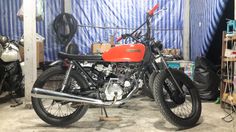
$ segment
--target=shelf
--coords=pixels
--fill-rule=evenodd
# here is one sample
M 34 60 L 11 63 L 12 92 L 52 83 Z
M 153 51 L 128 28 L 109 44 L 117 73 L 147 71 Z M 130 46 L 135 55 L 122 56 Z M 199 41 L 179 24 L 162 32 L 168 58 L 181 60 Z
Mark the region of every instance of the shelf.
M 223 61 L 225 62 L 232 61 L 230 62 L 235 61 L 236 61 L 236 58 L 224 58 Z
M 231 104 L 236 105 L 236 93 L 234 93 L 231 95 L 228 94 L 230 93 L 224 93 L 222 99 L 222 101 L 228 104 Z
M 232 41 L 236 40 L 236 35 L 228 37 L 224 37 L 224 41 Z
M 226 91 L 228 87 L 225 86 L 229 85 L 232 85 L 233 81 L 232 77 L 231 79 L 226 79 L 229 77 L 225 76 L 227 73 L 225 69 L 224 68 L 226 63 L 231 62 L 236 62 L 236 57 L 226 57 L 225 55 L 225 51 L 228 46 L 227 44 L 231 44 L 227 42 L 236 42 L 236 34 L 235 34 L 231 36 L 226 37 L 226 32 L 223 32 L 222 39 L 222 48 L 221 53 L 222 57 L 221 62 L 221 69 L 222 73 L 221 74 L 221 78 L 225 78 L 221 81 L 220 90 L 220 95 L 221 101 L 222 103 L 221 102 L 221 106 L 222 108 L 226 107 L 223 105 L 225 102 L 225 104 L 236 105 L 236 93 L 232 94 L 234 95 L 230 95 L 227 93 L 224 92 Z M 230 70 L 232 71 L 236 70 L 236 68 L 235 70 L 233 66 L 233 69 Z M 232 65 L 234 65 L 233 63 Z
M 228 83 L 233 83 L 233 81 L 232 80 L 224 79 L 223 82 Z

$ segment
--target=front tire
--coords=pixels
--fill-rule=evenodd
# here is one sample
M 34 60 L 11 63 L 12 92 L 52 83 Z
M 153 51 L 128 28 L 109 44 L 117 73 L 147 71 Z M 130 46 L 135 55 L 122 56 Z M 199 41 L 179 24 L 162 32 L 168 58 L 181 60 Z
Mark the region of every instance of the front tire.
M 43 99 L 32 97 L 32 104 L 35 111 L 40 118 L 47 123 L 56 126 L 62 127 L 73 123 L 80 119 L 86 112 L 88 108 L 88 105 L 81 104 L 75 107 L 74 106 L 74 102 L 58 101 L 57 100 Z M 56 91 L 60 91 L 62 82 L 63 81 L 66 70 L 60 67 L 52 67 L 45 71 L 39 76 L 34 85 L 34 87 Z M 88 87 L 87 82 L 83 79 L 84 78 L 74 71 L 71 71 L 70 77 L 69 78 L 70 82 L 76 82 L 77 83 L 73 83 L 73 90 L 77 90 L 82 87 L 84 88 Z M 70 93 L 72 88 L 72 83 L 71 83 L 68 88 L 67 86 L 64 91 L 67 93 Z M 46 107 L 45 106 L 45 100 L 49 105 L 50 106 Z M 58 106 L 58 109 L 55 108 Z
M 194 86 L 193 81 L 186 75 L 182 72 L 177 70 L 171 69 L 170 69 L 175 79 L 178 83 L 180 87 L 184 92 L 184 96 L 179 92 L 177 87 L 174 84 L 172 79 L 168 79 L 171 78 L 171 77 L 168 71 L 163 71 L 156 76 L 154 82 L 153 86 L 155 102 L 159 107 L 162 114 L 166 119 L 168 121 L 174 125 L 180 128 L 187 128 L 191 127 L 195 125 L 199 119 L 201 114 L 201 103 L 199 95 L 197 90 Z M 171 102 L 175 105 L 170 106 L 170 102 Z M 190 105 L 191 106 L 191 110 L 189 110 Z

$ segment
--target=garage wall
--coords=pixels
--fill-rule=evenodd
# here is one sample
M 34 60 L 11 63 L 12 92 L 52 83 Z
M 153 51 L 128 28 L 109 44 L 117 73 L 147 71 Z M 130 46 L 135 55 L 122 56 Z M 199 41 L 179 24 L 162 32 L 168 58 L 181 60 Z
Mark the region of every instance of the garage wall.
M 90 48 L 92 43 L 97 42 L 105 42 L 109 41 L 109 38 L 112 34 L 116 37 L 124 33 L 131 32 L 135 28 L 139 26 L 145 19 L 145 15 L 146 11 L 152 8 L 156 3 L 160 3 L 160 8 L 166 7 L 168 10 L 158 16 L 157 15 L 152 25 L 154 37 L 163 41 L 165 48 L 178 48 L 182 49 L 183 11 L 183 0 L 124 0 L 126 1 L 118 0 L 72 0 L 72 10 L 73 14 L 78 21 L 79 25 L 78 31 L 73 40 L 79 47 L 80 52 L 85 54 L 90 52 Z M 37 32 L 41 35 L 45 37 L 45 61 L 52 61 L 57 59 L 57 53 L 64 49 L 64 46 L 59 44 L 52 29 L 52 23 L 56 16 L 61 13 L 61 10 L 63 6 L 63 2 L 60 0 L 45 0 L 45 17 L 43 21 L 37 23 Z M 20 7 L 20 0 L 0 0 L 0 34 L 8 36 L 12 39 L 19 39 L 23 34 L 23 29 L 22 22 L 17 18 L 16 14 Z M 142 31 L 145 32 L 145 27 Z
M 221 27 L 219 27 L 220 19 L 222 18 L 226 5 L 229 0 L 191 0 L 190 3 L 190 29 L 191 39 L 190 37 L 191 45 L 191 59 L 194 60 L 198 56 L 206 56 L 209 50 L 210 46 L 218 44 L 221 44 L 221 41 L 214 43 L 213 44 L 214 35 L 217 33 L 217 29 Z M 223 23 L 226 23 L 225 19 Z M 223 30 L 219 31 L 218 32 L 223 32 L 221 31 Z M 220 51 L 218 51 L 219 53 L 220 55 Z M 220 37 L 222 36 L 217 36 Z

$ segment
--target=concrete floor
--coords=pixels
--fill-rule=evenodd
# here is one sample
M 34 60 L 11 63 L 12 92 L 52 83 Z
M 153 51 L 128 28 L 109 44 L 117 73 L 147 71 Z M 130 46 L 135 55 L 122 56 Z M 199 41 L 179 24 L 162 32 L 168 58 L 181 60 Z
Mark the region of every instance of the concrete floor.
M 201 118 L 197 126 L 193 128 L 184 130 L 179 130 L 164 120 L 160 114 L 158 109 L 153 101 L 146 97 L 136 97 L 131 100 L 121 108 L 108 108 L 107 111 L 110 116 L 119 116 L 123 119 L 120 121 L 111 121 L 113 122 L 105 121 L 99 121 L 100 112 L 100 108 L 90 108 L 83 118 L 79 121 L 65 128 L 59 128 L 48 125 L 39 118 L 35 113 L 33 109 L 25 109 L 23 105 L 13 108 L 10 107 L 11 102 L 0 104 L 0 131 L 3 132 L 54 132 L 78 132 L 76 131 L 85 132 L 99 131 L 106 132 L 112 132 L 110 131 L 119 132 L 125 132 L 129 131 L 142 132 L 150 132 L 154 131 L 161 132 L 169 131 L 202 132 L 209 132 L 207 131 L 216 132 L 236 132 L 236 119 L 230 123 L 224 122 L 221 118 L 227 114 L 220 107 L 220 105 L 212 103 L 203 103 L 203 109 Z M 232 116 L 236 117 L 235 114 Z

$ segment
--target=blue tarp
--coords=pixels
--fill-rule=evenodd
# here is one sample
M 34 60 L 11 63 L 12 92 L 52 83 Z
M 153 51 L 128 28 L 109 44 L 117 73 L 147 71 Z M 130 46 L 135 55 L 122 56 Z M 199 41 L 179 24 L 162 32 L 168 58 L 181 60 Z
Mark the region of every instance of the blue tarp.
M 191 0 L 190 3 L 190 31 L 191 37 L 190 41 L 191 45 L 191 60 L 195 60 L 197 56 L 204 56 L 206 55 L 211 44 L 214 36 L 218 27 L 218 25 L 223 14 L 226 4 L 229 1 L 227 0 Z
M 99 0 L 95 1 L 89 0 L 74 0 L 72 6 L 73 4 L 73 15 L 77 18 L 79 25 L 79 29 L 74 39 L 75 42 L 79 45 L 81 45 L 79 50 L 89 54 L 90 48 L 92 43 L 97 42 L 108 42 L 111 35 L 117 37 L 121 34 L 128 33 L 142 24 L 145 20 L 146 12 L 153 7 L 157 3 L 161 4 L 159 9 L 166 8 L 168 9 L 153 18 L 152 25 L 152 33 L 155 38 L 163 41 L 165 48 L 178 48 L 182 49 L 182 41 L 183 19 L 182 15 L 183 13 L 183 0 L 154 0 L 150 1 L 146 0 L 127 0 L 123 1 L 119 0 Z M 142 32 L 145 32 L 145 26 Z
M 156 3 L 160 3 L 160 8 L 167 8 L 167 10 L 156 16 L 152 23 L 152 33 L 155 38 L 163 41 L 165 48 L 178 48 L 182 49 L 182 45 L 183 15 L 183 0 L 151 0 L 153 1 L 145 0 L 124 0 L 126 1 L 118 0 L 72 0 L 72 13 L 78 21 L 78 30 L 73 40 L 79 47 L 79 52 L 86 54 L 90 52 L 90 48 L 92 43 L 97 42 L 108 42 L 111 35 L 113 35 L 116 37 L 124 33 L 131 32 L 135 28 L 145 21 L 145 16 L 146 12 L 153 7 Z M 45 18 L 42 22 L 37 22 L 37 32 L 41 35 L 45 37 L 45 60 L 48 61 L 57 60 L 57 53 L 61 50 L 63 50 L 64 46 L 59 44 L 59 43 L 56 39 L 55 34 L 52 28 L 52 23 L 56 16 L 61 13 L 61 10 L 64 4 L 59 0 L 45 0 Z M 0 0 L 0 34 L 8 36 L 13 39 L 19 39 L 23 32 L 22 22 L 17 19 L 16 14 L 20 6 L 20 0 Z M 142 31 L 145 32 L 145 27 Z

